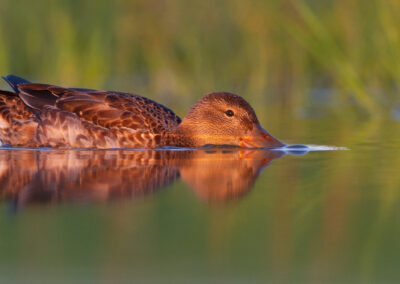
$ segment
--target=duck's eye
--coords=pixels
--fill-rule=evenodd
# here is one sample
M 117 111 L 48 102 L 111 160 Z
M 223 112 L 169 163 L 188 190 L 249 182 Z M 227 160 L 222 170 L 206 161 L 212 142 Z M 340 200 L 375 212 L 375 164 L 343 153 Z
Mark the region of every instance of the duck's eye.
M 231 110 L 227 110 L 225 113 L 228 117 L 232 117 L 234 114 L 235 113 Z

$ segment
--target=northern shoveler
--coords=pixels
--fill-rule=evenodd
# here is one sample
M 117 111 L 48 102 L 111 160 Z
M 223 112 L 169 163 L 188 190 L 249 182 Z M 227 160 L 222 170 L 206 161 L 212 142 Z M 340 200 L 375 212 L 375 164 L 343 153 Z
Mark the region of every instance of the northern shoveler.
M 9 75 L 4 78 L 15 92 L 0 91 L 0 141 L 4 145 L 28 147 L 101 148 L 157 148 L 166 146 L 189 147 L 198 147 L 209 144 L 214 145 L 232 145 L 249 148 L 273 148 L 280 147 L 285 145 L 262 128 L 252 107 L 241 97 L 232 93 L 220 92 L 207 94 L 196 103 L 182 120 L 170 109 L 152 100 L 138 95 L 120 92 L 106 91 L 78 88 L 67 88 L 45 84 L 31 83 L 17 76 Z

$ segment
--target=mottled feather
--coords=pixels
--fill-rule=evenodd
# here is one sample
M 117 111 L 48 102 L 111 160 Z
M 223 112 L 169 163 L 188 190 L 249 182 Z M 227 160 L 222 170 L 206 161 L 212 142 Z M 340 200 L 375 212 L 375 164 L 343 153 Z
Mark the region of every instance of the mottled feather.
M 133 94 L 109 91 L 102 91 L 80 88 L 66 88 L 52 85 L 31 83 L 16 76 L 10 75 L 4 78 L 16 92 L 14 93 L 4 91 L 0 93 L 0 139 L 3 144 L 8 144 L 12 146 L 102 148 L 156 148 L 166 146 L 191 147 L 199 147 L 207 144 L 220 145 L 232 145 L 248 147 L 280 147 L 285 145 L 273 137 L 261 127 L 254 111 L 244 99 L 234 94 L 221 92 L 206 95 L 192 107 L 183 121 L 168 108 L 150 99 Z
M 158 133 L 177 126 L 181 120 L 168 108 L 149 99 L 137 95 L 119 92 L 110 92 L 81 89 L 72 89 L 64 88 L 43 84 L 20 84 L 18 87 L 20 91 L 20 96 L 27 105 L 36 110 L 42 110 L 44 106 L 49 105 L 54 106 L 60 109 L 74 113 L 80 118 L 100 126 L 108 128 L 117 127 L 124 127 L 139 131 L 148 131 L 151 133 Z
M 34 114 L 28 109 L 19 97 L 15 93 L 4 91 L 0 91 L 0 140 L 2 144 L 15 145 L 33 145 L 34 141 L 33 140 L 37 125 L 37 121 Z
M 161 135 L 169 130 L 178 126 L 181 121 L 170 109 L 149 99 L 137 95 L 119 92 L 109 92 L 78 88 L 66 88 L 45 84 L 22 83 L 13 85 L 18 89 L 19 94 L 3 91 L 0 95 L 0 120 L 7 122 L 7 131 L 0 132 L 0 139 L 4 144 L 17 145 L 22 145 L 24 141 L 35 138 L 38 146 L 95 148 L 113 148 L 126 147 L 145 148 L 162 146 Z M 29 138 L 16 141 L 9 132 L 15 131 L 15 126 L 11 127 L 12 124 L 21 124 L 35 119 L 36 126 Z

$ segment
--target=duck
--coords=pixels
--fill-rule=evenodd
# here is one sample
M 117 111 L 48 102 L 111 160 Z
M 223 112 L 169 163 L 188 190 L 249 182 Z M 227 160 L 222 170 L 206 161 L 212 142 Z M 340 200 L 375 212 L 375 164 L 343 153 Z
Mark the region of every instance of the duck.
M 105 91 L 82 88 L 67 88 L 49 84 L 33 83 L 14 75 L 2 77 L 14 91 L 0 91 L 0 140 L 3 146 L 38 148 L 42 147 L 61 148 L 97 148 L 101 149 L 118 148 L 127 148 L 150 149 L 169 147 L 197 148 L 209 145 L 226 145 L 247 148 L 278 148 L 286 145 L 274 137 L 261 126 L 255 112 L 248 102 L 240 96 L 229 92 L 214 92 L 205 95 L 190 108 L 186 116 L 182 119 L 169 108 L 148 98 L 134 94 L 114 91 Z

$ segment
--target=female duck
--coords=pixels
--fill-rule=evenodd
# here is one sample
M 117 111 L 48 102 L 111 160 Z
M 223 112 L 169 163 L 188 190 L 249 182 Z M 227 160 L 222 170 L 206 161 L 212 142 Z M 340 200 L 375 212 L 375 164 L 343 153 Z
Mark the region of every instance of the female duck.
M 15 92 L 0 91 L 0 142 L 12 146 L 33 147 L 114 148 L 157 148 L 167 146 L 190 147 L 199 147 L 207 144 L 216 145 L 232 145 L 251 148 L 273 148 L 285 145 L 272 136 L 262 128 L 252 107 L 242 98 L 234 94 L 223 92 L 208 94 L 198 101 L 189 111 L 186 117 L 182 120 L 170 109 L 149 99 L 136 95 L 127 93 L 74 88 L 65 88 L 52 85 L 31 83 L 17 76 L 9 75 L 4 78 Z

